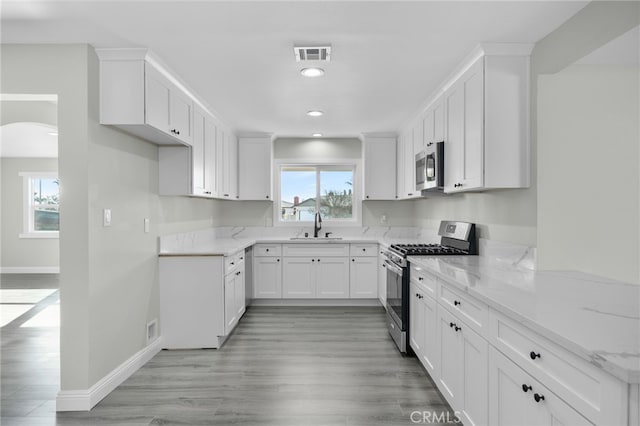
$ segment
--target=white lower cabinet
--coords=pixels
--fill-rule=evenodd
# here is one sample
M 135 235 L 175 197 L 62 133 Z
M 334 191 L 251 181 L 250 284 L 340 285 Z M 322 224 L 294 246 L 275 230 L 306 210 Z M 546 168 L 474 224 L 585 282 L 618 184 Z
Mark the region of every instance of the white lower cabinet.
M 350 265 L 350 298 L 376 298 L 378 291 L 378 282 L 377 257 L 352 257 Z
M 349 267 L 348 258 L 338 257 L 286 257 L 283 263 L 283 298 L 303 299 L 308 298 L 349 298 Z
M 490 400 L 490 424 L 495 426 L 564 425 L 593 425 L 589 421 L 497 350 L 492 347 L 490 351 L 490 384 L 489 388 Z
M 349 264 L 347 258 L 339 257 L 328 257 L 324 258 L 317 258 L 315 266 L 316 270 L 316 298 L 340 298 L 344 299 L 349 297 Z
M 245 311 L 244 249 L 230 256 L 173 256 L 161 257 L 159 261 L 160 328 L 164 349 L 218 348 L 234 328 Z
M 387 272 L 385 262 L 385 256 L 383 255 L 384 251 L 380 251 L 378 258 L 378 298 L 383 307 L 386 309 L 386 284 Z
M 412 348 L 418 358 L 434 381 L 438 380 L 439 374 L 438 347 L 438 328 L 437 305 L 436 301 L 429 295 L 421 285 L 412 282 L 410 286 L 410 322 L 409 326 L 410 342 Z
M 253 272 L 253 283 L 254 293 L 253 297 L 257 299 L 278 299 L 282 298 L 282 263 L 280 257 L 262 257 L 254 255 Z
M 483 425 L 488 424 L 488 396 L 487 392 L 488 382 L 488 342 L 475 332 L 446 309 L 441 307 L 438 311 L 438 332 L 440 336 L 440 375 L 438 380 L 439 388 L 454 410 L 459 411 L 463 423 L 467 425 Z
M 305 257 L 285 257 L 283 260 L 282 285 L 283 292 L 282 297 L 299 299 L 310 298 L 315 298 L 315 283 L 316 279 L 315 258 Z

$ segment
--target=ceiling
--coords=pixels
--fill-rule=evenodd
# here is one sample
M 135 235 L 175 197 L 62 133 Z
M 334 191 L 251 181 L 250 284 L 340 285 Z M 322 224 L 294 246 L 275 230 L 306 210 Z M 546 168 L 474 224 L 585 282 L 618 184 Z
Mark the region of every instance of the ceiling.
M 89 43 L 96 47 L 148 47 L 171 68 L 236 132 L 270 132 L 282 137 L 306 137 L 318 131 L 326 137 L 352 137 L 364 132 L 395 131 L 410 118 L 455 66 L 480 42 L 536 42 L 559 26 L 588 3 L 580 1 L 473 1 L 469 2 L 451 1 L 218 1 L 86 1 L 64 2 L 52 0 L 42 2 L 2 0 L 2 43 Z M 331 62 L 325 65 L 326 75 L 318 78 L 304 78 L 298 72 L 303 66 L 295 62 L 293 46 L 297 44 L 325 44 L 332 44 Z M 325 116 L 317 118 L 307 117 L 306 110 L 323 109 Z
M 6 124 L 0 127 L 0 157 L 5 158 L 58 158 L 58 145 L 57 128 L 48 124 L 27 122 L 16 122 L 14 123 Z

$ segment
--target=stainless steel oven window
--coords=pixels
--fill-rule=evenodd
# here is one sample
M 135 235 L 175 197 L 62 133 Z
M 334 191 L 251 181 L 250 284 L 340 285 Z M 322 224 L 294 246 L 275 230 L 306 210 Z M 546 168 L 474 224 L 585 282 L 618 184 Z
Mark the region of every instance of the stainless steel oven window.
M 398 324 L 402 325 L 402 316 L 403 302 L 402 298 L 403 284 L 403 269 L 388 261 L 386 262 L 387 268 L 386 290 L 387 292 L 387 305 L 389 313 L 392 315 Z

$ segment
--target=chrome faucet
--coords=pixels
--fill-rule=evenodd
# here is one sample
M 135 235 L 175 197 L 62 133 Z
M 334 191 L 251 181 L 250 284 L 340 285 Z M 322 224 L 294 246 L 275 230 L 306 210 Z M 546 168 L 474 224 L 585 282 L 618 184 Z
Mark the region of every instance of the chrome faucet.
M 314 223 L 314 238 L 317 238 L 318 236 L 318 232 L 322 229 L 321 222 L 322 224 L 322 219 L 319 211 L 315 214 Z

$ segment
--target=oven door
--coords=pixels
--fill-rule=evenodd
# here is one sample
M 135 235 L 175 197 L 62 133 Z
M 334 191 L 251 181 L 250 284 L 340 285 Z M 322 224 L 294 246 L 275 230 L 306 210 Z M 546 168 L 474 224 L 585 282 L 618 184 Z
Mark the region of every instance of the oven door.
M 387 305 L 387 310 L 394 320 L 401 328 L 401 330 L 405 330 L 405 325 L 403 321 L 403 269 L 395 264 L 388 260 L 385 260 L 387 275 L 386 281 Z

